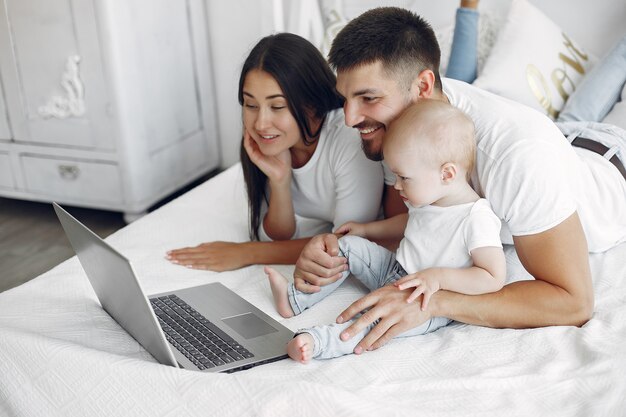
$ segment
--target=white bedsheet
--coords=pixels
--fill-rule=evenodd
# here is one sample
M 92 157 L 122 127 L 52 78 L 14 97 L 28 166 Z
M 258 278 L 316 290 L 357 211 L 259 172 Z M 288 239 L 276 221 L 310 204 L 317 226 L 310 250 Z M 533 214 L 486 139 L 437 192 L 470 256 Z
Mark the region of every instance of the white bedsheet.
M 581 328 L 560 327 L 526 330 L 500 330 L 455 324 L 428 335 L 393 341 L 378 351 L 303 365 L 287 360 L 228 375 L 201 373 L 159 365 L 143 348 L 122 330 L 101 308 L 76 258 L 70 259 L 28 283 L 0 294 L 0 415 L 5 416 L 300 416 L 417 415 L 431 416 L 490 415 L 496 416 L 573 415 L 585 416 L 626 415 L 626 244 L 591 258 L 596 296 L 594 318 Z M 238 164 L 222 174 L 109 237 L 107 241 L 132 260 L 146 294 L 220 281 L 292 329 L 333 320 L 338 313 L 364 291 L 351 280 L 323 302 L 296 318 L 282 320 L 273 309 L 270 290 L 260 265 L 221 274 L 183 268 L 169 263 L 163 256 L 166 250 L 213 240 L 242 241 L 247 237 L 245 196 L 240 168 Z M 519 276 L 520 266 L 512 250 L 508 248 L 509 274 Z M 289 275 L 293 268 L 281 267 Z

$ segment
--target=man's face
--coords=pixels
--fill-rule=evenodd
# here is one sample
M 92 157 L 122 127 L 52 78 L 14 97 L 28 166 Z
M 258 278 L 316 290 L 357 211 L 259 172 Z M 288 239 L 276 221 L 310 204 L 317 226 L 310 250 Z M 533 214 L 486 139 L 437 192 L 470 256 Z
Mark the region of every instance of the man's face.
M 370 160 L 382 160 L 382 142 L 389 123 L 403 111 L 412 102 L 410 90 L 403 91 L 398 80 L 393 79 L 385 73 L 380 62 L 365 65 L 349 70 L 340 71 L 337 75 L 337 90 L 345 99 L 344 109 L 346 125 L 357 128 L 361 136 L 363 151 Z

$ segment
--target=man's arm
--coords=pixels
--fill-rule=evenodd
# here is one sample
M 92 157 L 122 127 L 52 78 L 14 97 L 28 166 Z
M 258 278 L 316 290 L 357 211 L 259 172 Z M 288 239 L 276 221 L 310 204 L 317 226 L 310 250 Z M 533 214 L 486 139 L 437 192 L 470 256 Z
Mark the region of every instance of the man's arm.
M 594 299 L 587 244 L 578 215 L 574 214 L 557 226 L 545 232 L 533 235 L 514 237 L 514 244 L 520 260 L 527 271 L 535 277 L 535 281 L 520 281 L 507 285 L 499 292 L 485 296 L 477 296 L 470 299 L 459 297 L 454 293 L 443 293 L 432 313 L 471 324 L 477 324 L 492 327 L 524 328 L 557 325 L 582 325 L 590 319 L 593 311 Z
M 432 316 L 442 316 L 466 323 L 499 328 L 526 328 L 556 325 L 582 325 L 590 319 L 593 311 L 594 300 L 586 239 L 577 212 L 550 230 L 538 234 L 514 238 L 517 253 L 524 267 L 534 276 L 536 280 L 515 282 L 494 293 L 470 296 L 446 291 L 439 291 L 432 296 L 429 309 L 425 312 L 419 311 L 419 303 L 406 304 L 411 289 L 402 291 L 387 286 L 372 292 L 355 302 L 339 315 L 337 322 L 345 322 L 364 310 L 370 309 L 341 334 L 345 341 L 379 318 L 379 324 L 355 347 L 355 352 L 382 346 L 395 336 L 424 322 Z

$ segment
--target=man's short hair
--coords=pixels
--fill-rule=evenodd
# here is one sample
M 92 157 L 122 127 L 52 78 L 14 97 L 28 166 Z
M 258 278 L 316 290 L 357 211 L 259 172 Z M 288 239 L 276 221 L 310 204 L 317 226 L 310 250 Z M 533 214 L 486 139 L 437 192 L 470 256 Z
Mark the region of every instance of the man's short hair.
M 348 70 L 380 61 L 385 71 L 396 76 L 400 82 L 409 85 L 422 70 L 429 69 L 435 74 L 435 87 L 441 91 L 441 79 L 439 73 L 440 51 L 436 36 L 430 24 L 417 14 L 405 9 L 394 7 L 381 7 L 369 10 L 349 22 L 338 34 L 333 41 L 329 56 L 329 62 L 334 69 L 338 71 Z

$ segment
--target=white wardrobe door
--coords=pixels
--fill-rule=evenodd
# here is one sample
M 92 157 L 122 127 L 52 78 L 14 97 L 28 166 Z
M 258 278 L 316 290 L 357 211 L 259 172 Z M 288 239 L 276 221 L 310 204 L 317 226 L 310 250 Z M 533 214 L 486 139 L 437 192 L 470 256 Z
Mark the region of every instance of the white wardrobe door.
M 88 0 L 1 0 L 4 4 L 0 9 L 0 67 L 4 80 L 5 94 L 15 141 L 48 144 L 69 145 L 86 148 L 114 149 L 112 137 L 108 134 L 106 85 L 100 52 L 96 20 L 92 2 Z

